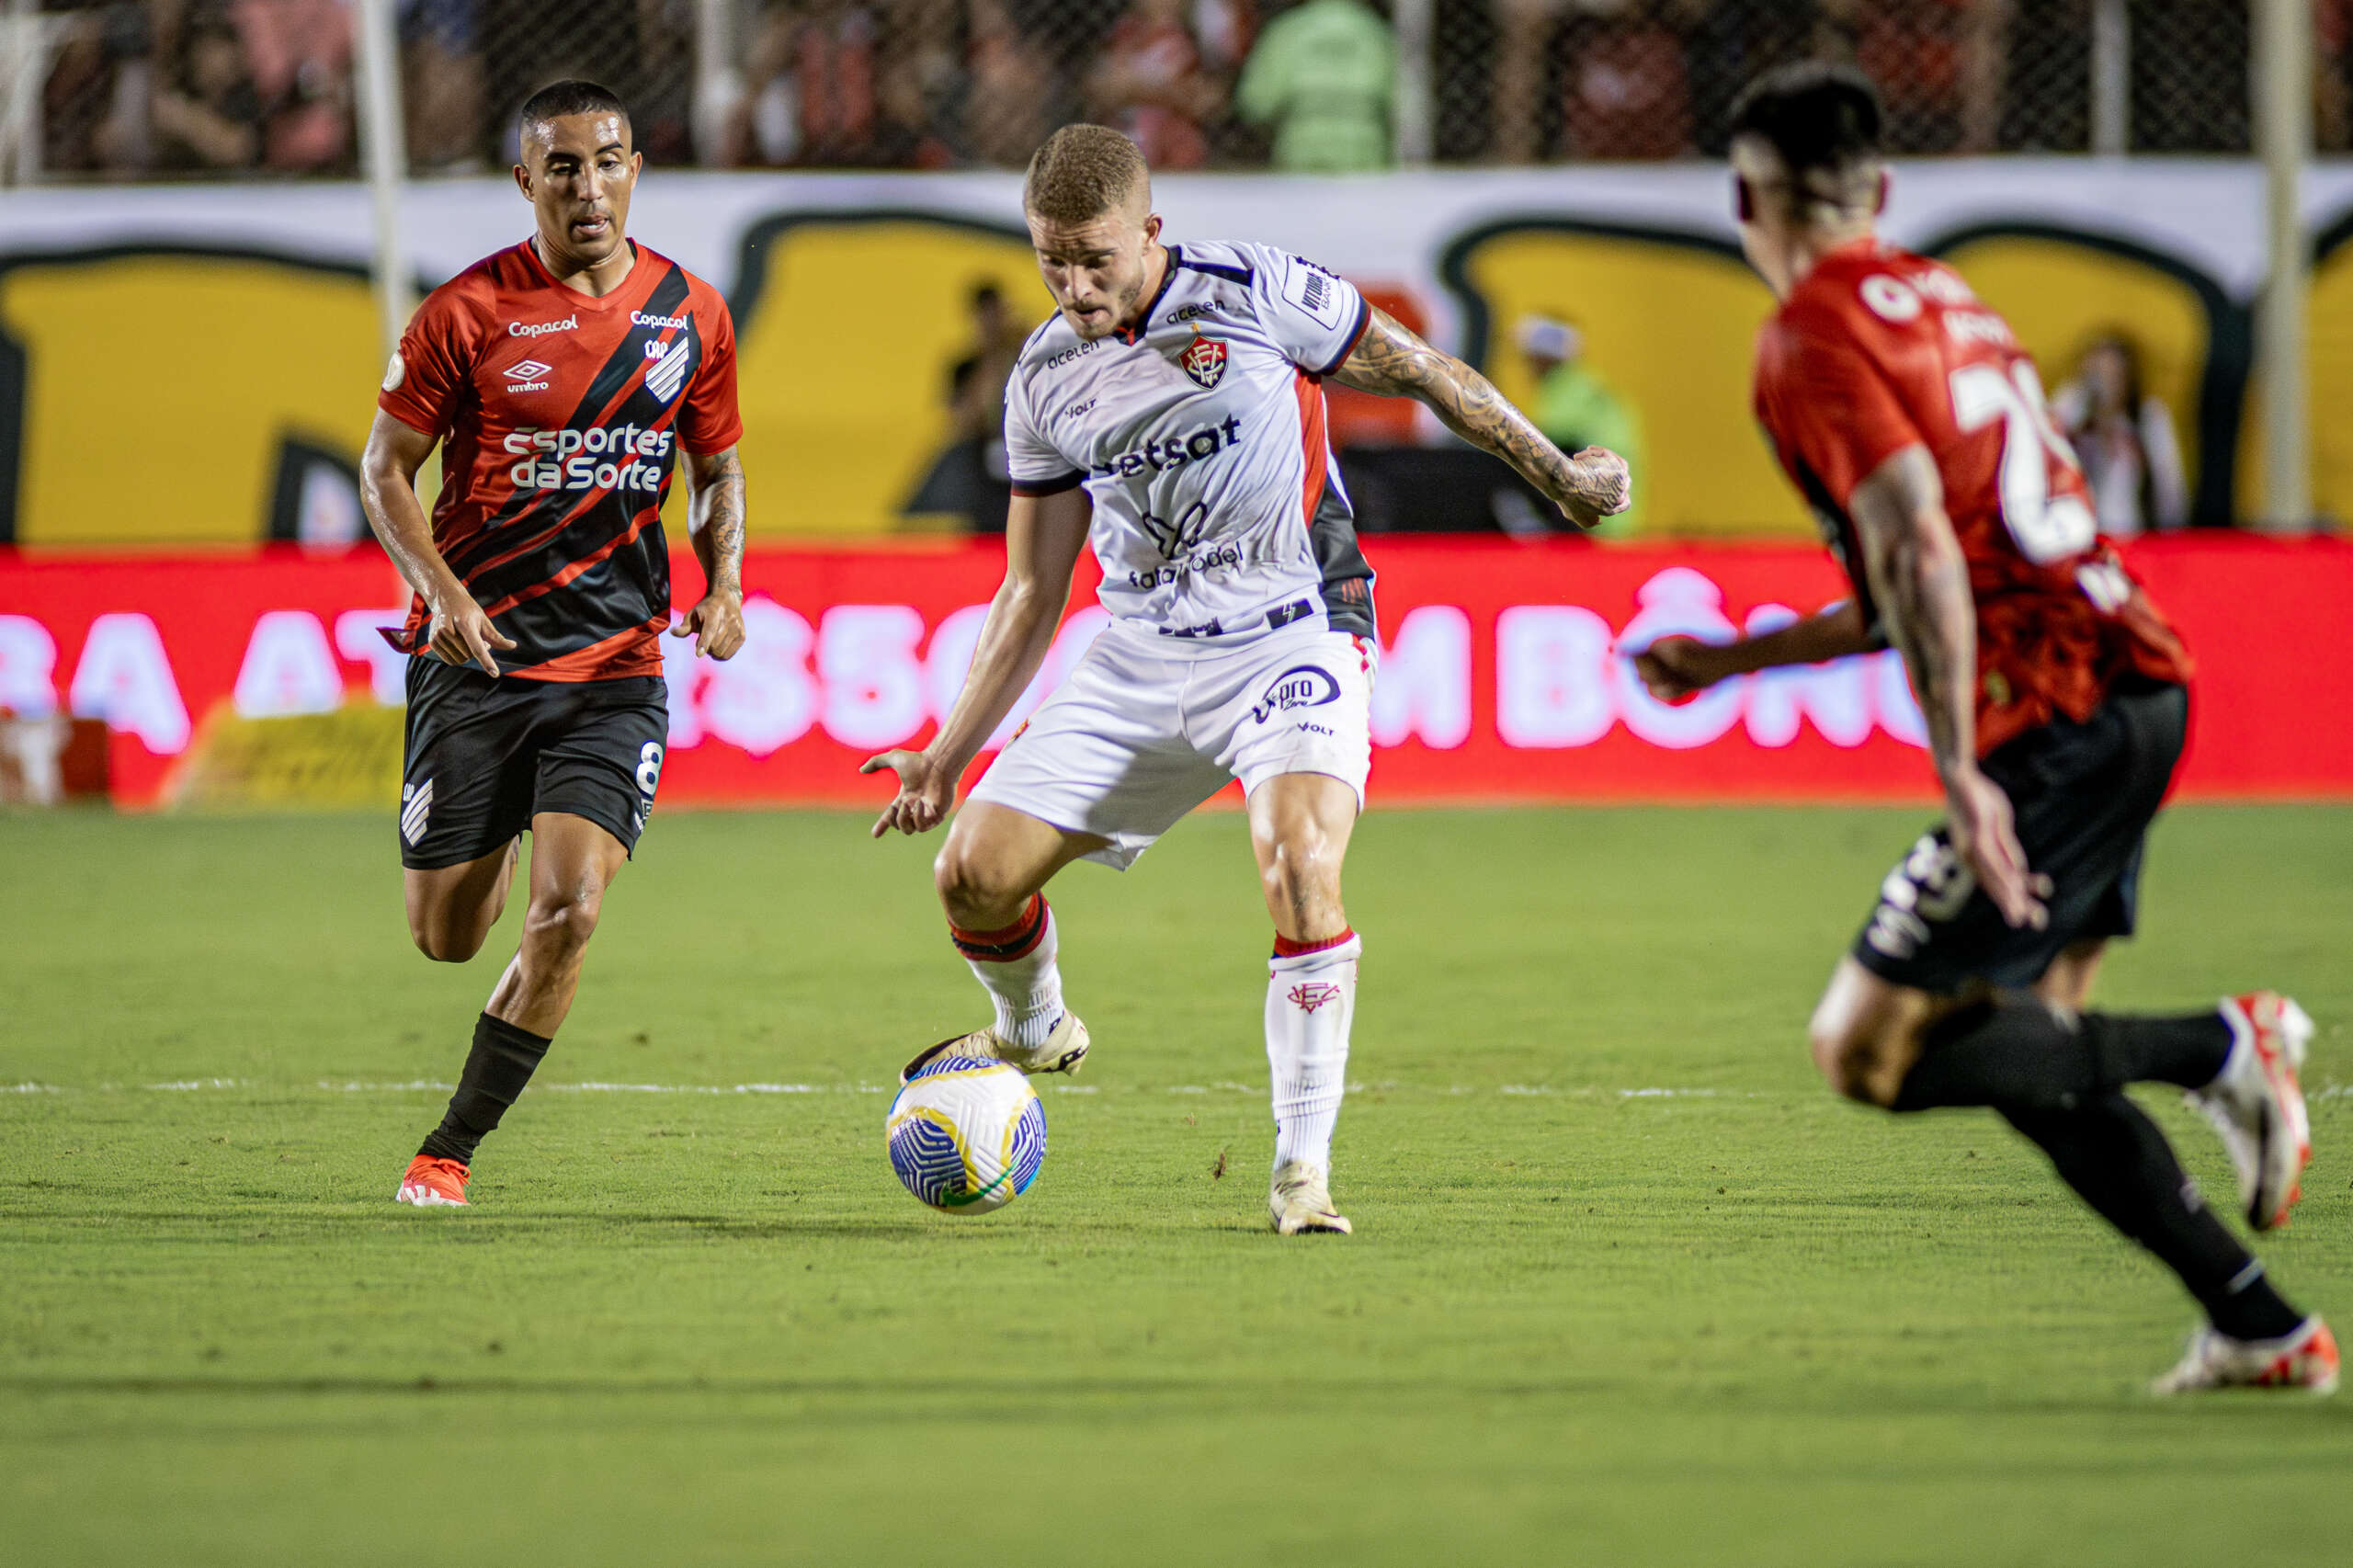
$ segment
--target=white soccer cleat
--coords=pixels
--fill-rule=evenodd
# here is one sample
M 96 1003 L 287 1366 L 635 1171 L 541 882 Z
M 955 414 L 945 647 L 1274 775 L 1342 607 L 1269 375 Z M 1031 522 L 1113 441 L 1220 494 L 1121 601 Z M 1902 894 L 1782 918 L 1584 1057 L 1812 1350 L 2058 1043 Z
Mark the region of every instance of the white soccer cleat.
M 2152 1384 L 2152 1392 L 2162 1395 L 2238 1387 L 2303 1390 L 2316 1395 L 2333 1394 L 2338 1384 L 2340 1355 L 2332 1333 L 2322 1319 L 2314 1314 L 2288 1335 L 2275 1339 L 2246 1341 L 2225 1336 L 2208 1325 L 2195 1333 L 2182 1362 Z
M 1270 1220 L 1278 1234 L 1321 1233 L 1351 1233 L 1351 1222 L 1335 1210 L 1328 1189 L 1327 1173 L 1321 1167 L 1293 1160 L 1277 1167 L 1272 1176 L 1268 1202 Z
M 2206 1087 L 2188 1092 L 2186 1100 L 2215 1125 L 2237 1171 L 2243 1211 L 2251 1226 L 2260 1232 L 2284 1224 L 2301 1194 L 2300 1176 L 2311 1156 L 2310 1121 L 2297 1076 L 2314 1029 L 2311 1019 L 2293 1000 L 2272 992 L 2258 992 L 2223 1000 L 2220 1007 L 2234 1039 L 2222 1073 Z
M 1074 1075 L 1080 1071 L 1091 1047 L 1088 1031 L 1075 1014 L 1065 1010 L 1042 1044 L 1031 1049 L 1014 1045 L 989 1028 L 943 1040 L 919 1053 L 903 1068 L 899 1081 L 903 1085 L 910 1081 L 926 1064 L 944 1055 L 961 1055 L 1001 1060 L 1029 1074 L 1056 1073 Z

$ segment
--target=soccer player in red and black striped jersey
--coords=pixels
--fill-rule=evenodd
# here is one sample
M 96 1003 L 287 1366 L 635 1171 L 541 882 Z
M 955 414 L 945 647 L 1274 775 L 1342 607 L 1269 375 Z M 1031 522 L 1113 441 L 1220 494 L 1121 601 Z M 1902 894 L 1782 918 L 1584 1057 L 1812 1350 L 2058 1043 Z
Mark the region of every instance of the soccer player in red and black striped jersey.
M 426 957 L 461 962 L 474 956 L 504 909 L 525 830 L 533 835 L 527 920 L 518 949 L 492 991 L 448 1111 L 412 1161 L 395 1196 L 420 1206 L 463 1206 L 476 1146 L 519 1095 L 568 1011 L 605 891 L 633 849 L 654 804 L 668 728 L 660 635 L 669 628 L 672 589 L 659 508 L 678 467 L 691 483 L 688 523 L 706 592 L 670 635 L 695 638 L 696 652 L 726 660 L 743 642 L 740 575 L 745 506 L 733 325 L 724 301 L 702 279 L 624 235 L 641 164 L 623 102 L 597 84 L 566 80 L 540 90 L 520 110 L 522 162 L 513 172 L 537 216 L 533 237 L 477 263 L 434 292 L 418 310 L 388 368 L 362 466 L 368 517 L 415 595 L 395 644 L 411 654 L 400 831 L 409 928 Z M 415 475 L 438 442 L 444 476 L 429 521 L 415 491 Z
M 2235 1384 L 2333 1390 L 2339 1352 L 2325 1323 L 2290 1305 L 2188 1179 L 2159 1129 L 2123 1091 L 2133 1083 L 2178 1085 L 2217 1126 L 2237 1165 L 2246 1222 L 2260 1231 L 2285 1221 L 2309 1153 L 2309 1124 L 2296 1074 L 2313 1026 L 2290 999 L 2253 991 L 2200 1013 L 2161 1017 L 2086 1010 L 2107 942 L 2132 932 L 2144 839 L 2186 744 L 2188 653 L 2097 530 L 2081 469 L 2048 416 L 2036 368 L 2005 321 L 1950 268 L 1876 238 L 1885 191 L 1876 92 L 1853 70 L 1804 63 L 1767 74 L 1733 112 L 1732 151 L 1744 250 L 1781 303 L 1758 337 L 1756 409 L 1787 472 L 1814 507 L 1852 595 L 1797 624 L 1714 648 L 1684 639 L 1658 643 L 1636 661 L 1652 691 L 1670 699 L 1747 671 L 1896 646 L 1918 697 L 1948 814 L 1882 881 L 1876 907 L 1832 977 L 1810 1026 L 1815 1062 L 1842 1094 L 1902 1113 L 1945 1107 L 1991 1107 L 2046 1153 L 2062 1177 L 2103 1218 L 2170 1267 L 2207 1315 L 2186 1358 L 2155 1385 L 2162 1393 Z

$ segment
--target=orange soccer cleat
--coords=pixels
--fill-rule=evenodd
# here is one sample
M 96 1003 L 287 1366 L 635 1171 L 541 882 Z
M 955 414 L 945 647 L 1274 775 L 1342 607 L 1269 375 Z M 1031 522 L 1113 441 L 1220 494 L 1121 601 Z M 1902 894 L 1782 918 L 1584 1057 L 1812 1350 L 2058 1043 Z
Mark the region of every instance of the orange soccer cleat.
M 2153 1385 L 2153 1392 L 2166 1394 L 2234 1387 L 2296 1390 L 2322 1396 L 2335 1392 L 2339 1381 L 2340 1353 L 2333 1334 L 2321 1319 L 2313 1315 L 2280 1339 L 2248 1341 L 2231 1339 L 2208 1326 L 2196 1333 L 2181 1363 Z
M 412 1160 L 395 1194 L 396 1201 L 422 1207 L 467 1207 L 466 1185 L 470 1177 L 469 1166 L 461 1162 L 420 1153 Z

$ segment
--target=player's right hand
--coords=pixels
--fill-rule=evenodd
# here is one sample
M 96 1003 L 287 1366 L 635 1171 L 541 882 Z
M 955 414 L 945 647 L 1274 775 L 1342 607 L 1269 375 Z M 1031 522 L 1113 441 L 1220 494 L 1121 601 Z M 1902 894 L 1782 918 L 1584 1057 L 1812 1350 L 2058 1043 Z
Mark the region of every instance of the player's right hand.
M 1663 637 L 1631 656 L 1635 669 L 1651 697 L 1665 703 L 1678 703 L 1716 683 L 1721 676 L 1705 663 L 1712 646 L 1690 636 L 1672 635 Z
M 872 826 L 870 836 L 879 838 L 894 827 L 905 835 L 929 831 L 945 820 L 953 802 L 956 775 L 935 761 L 927 751 L 900 749 L 879 754 L 860 765 L 860 774 L 871 774 L 888 767 L 898 775 L 899 791 Z
M 2041 929 L 2048 925 L 2049 913 L 2044 901 L 2054 889 L 2051 877 L 2031 871 L 2017 833 L 2012 804 L 2002 788 L 1972 765 L 1955 774 L 1948 787 L 1949 831 L 1954 854 L 1971 869 L 1977 882 L 2012 927 Z
M 499 632 L 481 606 L 469 596 L 460 595 L 456 602 L 437 604 L 430 622 L 429 653 L 453 665 L 476 663 L 494 678 L 500 673 L 492 650 L 510 650 L 517 644 Z
M 1631 505 L 1631 472 L 1625 458 L 1603 447 L 1588 447 L 1571 455 L 1571 478 L 1563 493 L 1552 497 L 1569 518 L 1581 528 L 1591 528 L 1604 517 L 1624 512 Z

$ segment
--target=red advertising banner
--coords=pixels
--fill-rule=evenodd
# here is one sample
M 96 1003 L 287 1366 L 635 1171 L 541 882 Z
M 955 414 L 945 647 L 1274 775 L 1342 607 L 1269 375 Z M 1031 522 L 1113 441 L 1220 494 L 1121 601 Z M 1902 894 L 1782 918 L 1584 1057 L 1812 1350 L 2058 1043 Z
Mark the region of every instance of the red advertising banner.
M 1931 793 L 1918 714 L 1893 653 L 1748 677 L 1673 708 L 1649 699 L 1620 653 L 1669 631 L 1720 636 L 1811 609 L 1842 592 L 1841 577 L 1819 551 L 1782 546 L 1627 546 L 1424 538 L 1371 540 L 1384 648 L 1374 710 L 1376 798 L 1388 801 L 1918 800 Z M 129 806 L 163 802 L 207 714 L 218 709 L 254 718 L 322 711 L 356 698 L 399 703 L 404 663 L 375 630 L 399 619 L 406 597 L 391 567 L 371 550 L 325 558 L 277 547 L 231 554 L 74 556 L 0 552 L 0 710 L 99 717 L 112 731 L 112 789 Z M 745 565 L 747 646 L 723 665 L 668 642 L 672 723 L 663 802 L 879 803 L 887 785 L 854 771 L 868 754 L 926 737 L 956 693 L 1002 567 L 1002 547 L 985 540 L 755 551 Z M 2202 535 L 2137 541 L 2130 562 L 2187 636 L 2201 665 L 2182 793 L 2196 798 L 2353 797 L 2353 667 L 2337 646 L 2353 621 L 2353 544 Z M 1044 672 L 1008 727 L 1067 671 L 1102 623 L 1089 565 Z M 701 578 L 684 551 L 675 572 L 683 596 Z

